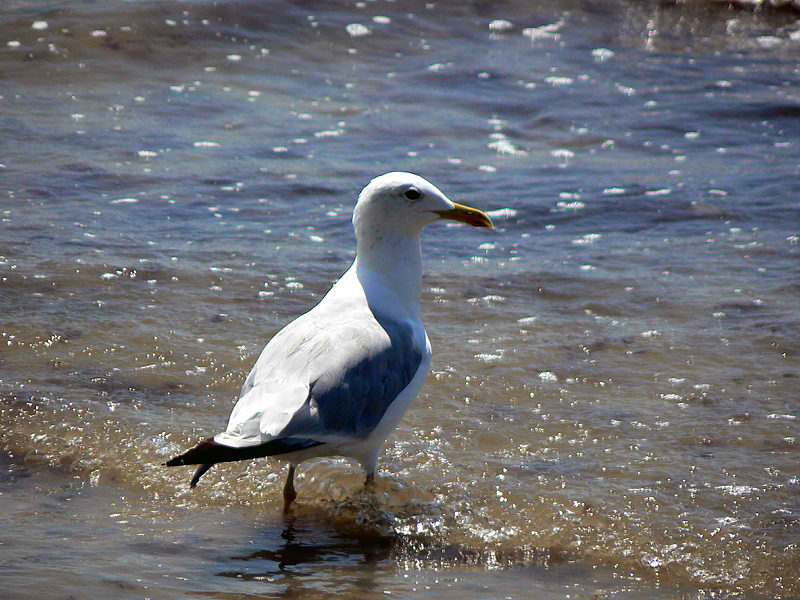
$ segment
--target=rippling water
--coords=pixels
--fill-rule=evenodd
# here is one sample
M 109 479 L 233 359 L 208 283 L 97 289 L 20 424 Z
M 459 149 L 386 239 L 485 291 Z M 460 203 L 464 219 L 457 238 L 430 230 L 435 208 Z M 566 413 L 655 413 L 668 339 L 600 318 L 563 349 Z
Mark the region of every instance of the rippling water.
M 372 597 L 392 593 L 407 597 L 719 597 L 799 596 L 800 500 L 798 398 L 800 339 L 800 119 L 800 22 L 792 11 L 743 11 L 716 4 L 562 0 L 555 3 L 296 2 L 76 2 L 11 0 L 0 22 L 0 192 L 0 343 L 0 524 L 0 581 L 19 598 L 98 596 L 173 598 Z M 425 234 L 426 269 L 423 311 L 434 350 L 433 372 L 416 404 L 386 446 L 375 498 L 361 496 L 361 471 L 341 460 L 322 460 L 300 468 L 296 515 L 280 516 L 281 465 L 265 461 L 219 466 L 190 493 L 187 471 L 163 469 L 160 462 L 223 426 L 237 392 L 265 341 L 293 317 L 313 306 L 354 257 L 350 213 L 357 193 L 369 179 L 388 170 L 411 170 L 428 178 L 452 197 L 493 212 L 496 233 L 434 225 Z

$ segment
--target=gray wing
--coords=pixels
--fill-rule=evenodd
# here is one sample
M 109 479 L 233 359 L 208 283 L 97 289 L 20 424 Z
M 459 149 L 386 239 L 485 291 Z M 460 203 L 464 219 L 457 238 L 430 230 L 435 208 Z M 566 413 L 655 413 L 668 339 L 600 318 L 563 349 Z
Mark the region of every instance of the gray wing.
M 351 437 L 363 438 L 368 436 L 380 421 L 393 401 L 411 381 L 422 363 L 423 351 L 414 344 L 414 332 L 410 324 L 371 314 L 374 318 L 335 329 L 326 336 L 325 367 L 310 380 L 308 399 L 279 434 L 283 436 L 314 438 Z

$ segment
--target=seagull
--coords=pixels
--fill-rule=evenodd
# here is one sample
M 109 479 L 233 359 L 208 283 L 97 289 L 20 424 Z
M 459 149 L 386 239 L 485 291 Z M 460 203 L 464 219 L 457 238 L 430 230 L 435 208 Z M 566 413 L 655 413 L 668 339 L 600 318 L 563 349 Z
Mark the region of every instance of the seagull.
M 366 472 L 365 489 L 373 486 L 379 455 L 386 440 L 408 410 L 427 377 L 431 361 L 431 348 L 420 314 L 422 278 L 421 230 L 439 220 L 455 220 L 477 227 L 494 228 L 490 218 L 480 210 L 450 201 L 437 187 L 418 175 L 394 171 L 373 179 L 359 194 L 352 218 L 357 244 L 356 260 L 316 306 L 284 327 L 267 343 L 243 385 L 224 432 L 203 440 L 190 450 L 166 462 L 166 466 L 199 465 L 189 485 L 193 489 L 202 475 L 217 463 L 273 456 L 290 464 L 283 492 L 285 513 L 296 497 L 294 474 L 299 463 L 316 457 L 339 456 L 355 459 Z

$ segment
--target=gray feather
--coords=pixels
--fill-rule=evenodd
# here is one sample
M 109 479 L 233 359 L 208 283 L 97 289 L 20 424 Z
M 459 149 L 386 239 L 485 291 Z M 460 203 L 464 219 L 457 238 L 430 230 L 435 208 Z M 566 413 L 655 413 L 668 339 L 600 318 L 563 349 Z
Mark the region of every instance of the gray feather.
M 415 347 L 412 328 L 406 323 L 375 314 L 375 318 L 360 325 L 357 336 L 341 336 L 343 340 L 358 340 L 359 352 L 354 352 L 352 347 L 332 348 L 335 360 L 329 362 L 328 367 L 311 382 L 308 399 L 302 408 L 297 411 L 281 434 L 289 436 L 301 434 L 310 437 L 315 431 L 364 438 L 377 426 L 391 404 L 414 377 L 423 359 L 422 352 Z

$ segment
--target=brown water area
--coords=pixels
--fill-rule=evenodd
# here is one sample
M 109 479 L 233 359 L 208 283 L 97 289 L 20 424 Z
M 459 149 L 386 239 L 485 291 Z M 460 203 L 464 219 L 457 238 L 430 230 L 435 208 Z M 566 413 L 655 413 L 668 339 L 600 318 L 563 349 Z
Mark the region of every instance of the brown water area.
M 800 126 L 800 22 L 792 10 L 741 10 L 711 2 L 426 3 L 422 2 L 43 2 L 11 0 L 0 22 L 0 559 L 0 587 L 9 598 L 558 598 L 791 598 L 800 596 L 799 380 L 800 376 Z M 164 469 L 162 462 L 223 428 L 241 386 L 265 342 L 284 325 L 316 304 L 355 257 L 350 212 L 360 189 L 373 177 L 389 170 L 417 171 L 455 199 L 490 212 L 496 232 L 436 224 L 423 235 L 425 269 L 422 311 L 434 352 L 430 378 L 381 456 L 375 494 L 364 494 L 362 470 L 342 459 L 312 460 L 298 468 L 296 508 L 284 517 L 281 494 L 287 467 L 271 459 L 216 466 L 190 491 L 191 468 Z

